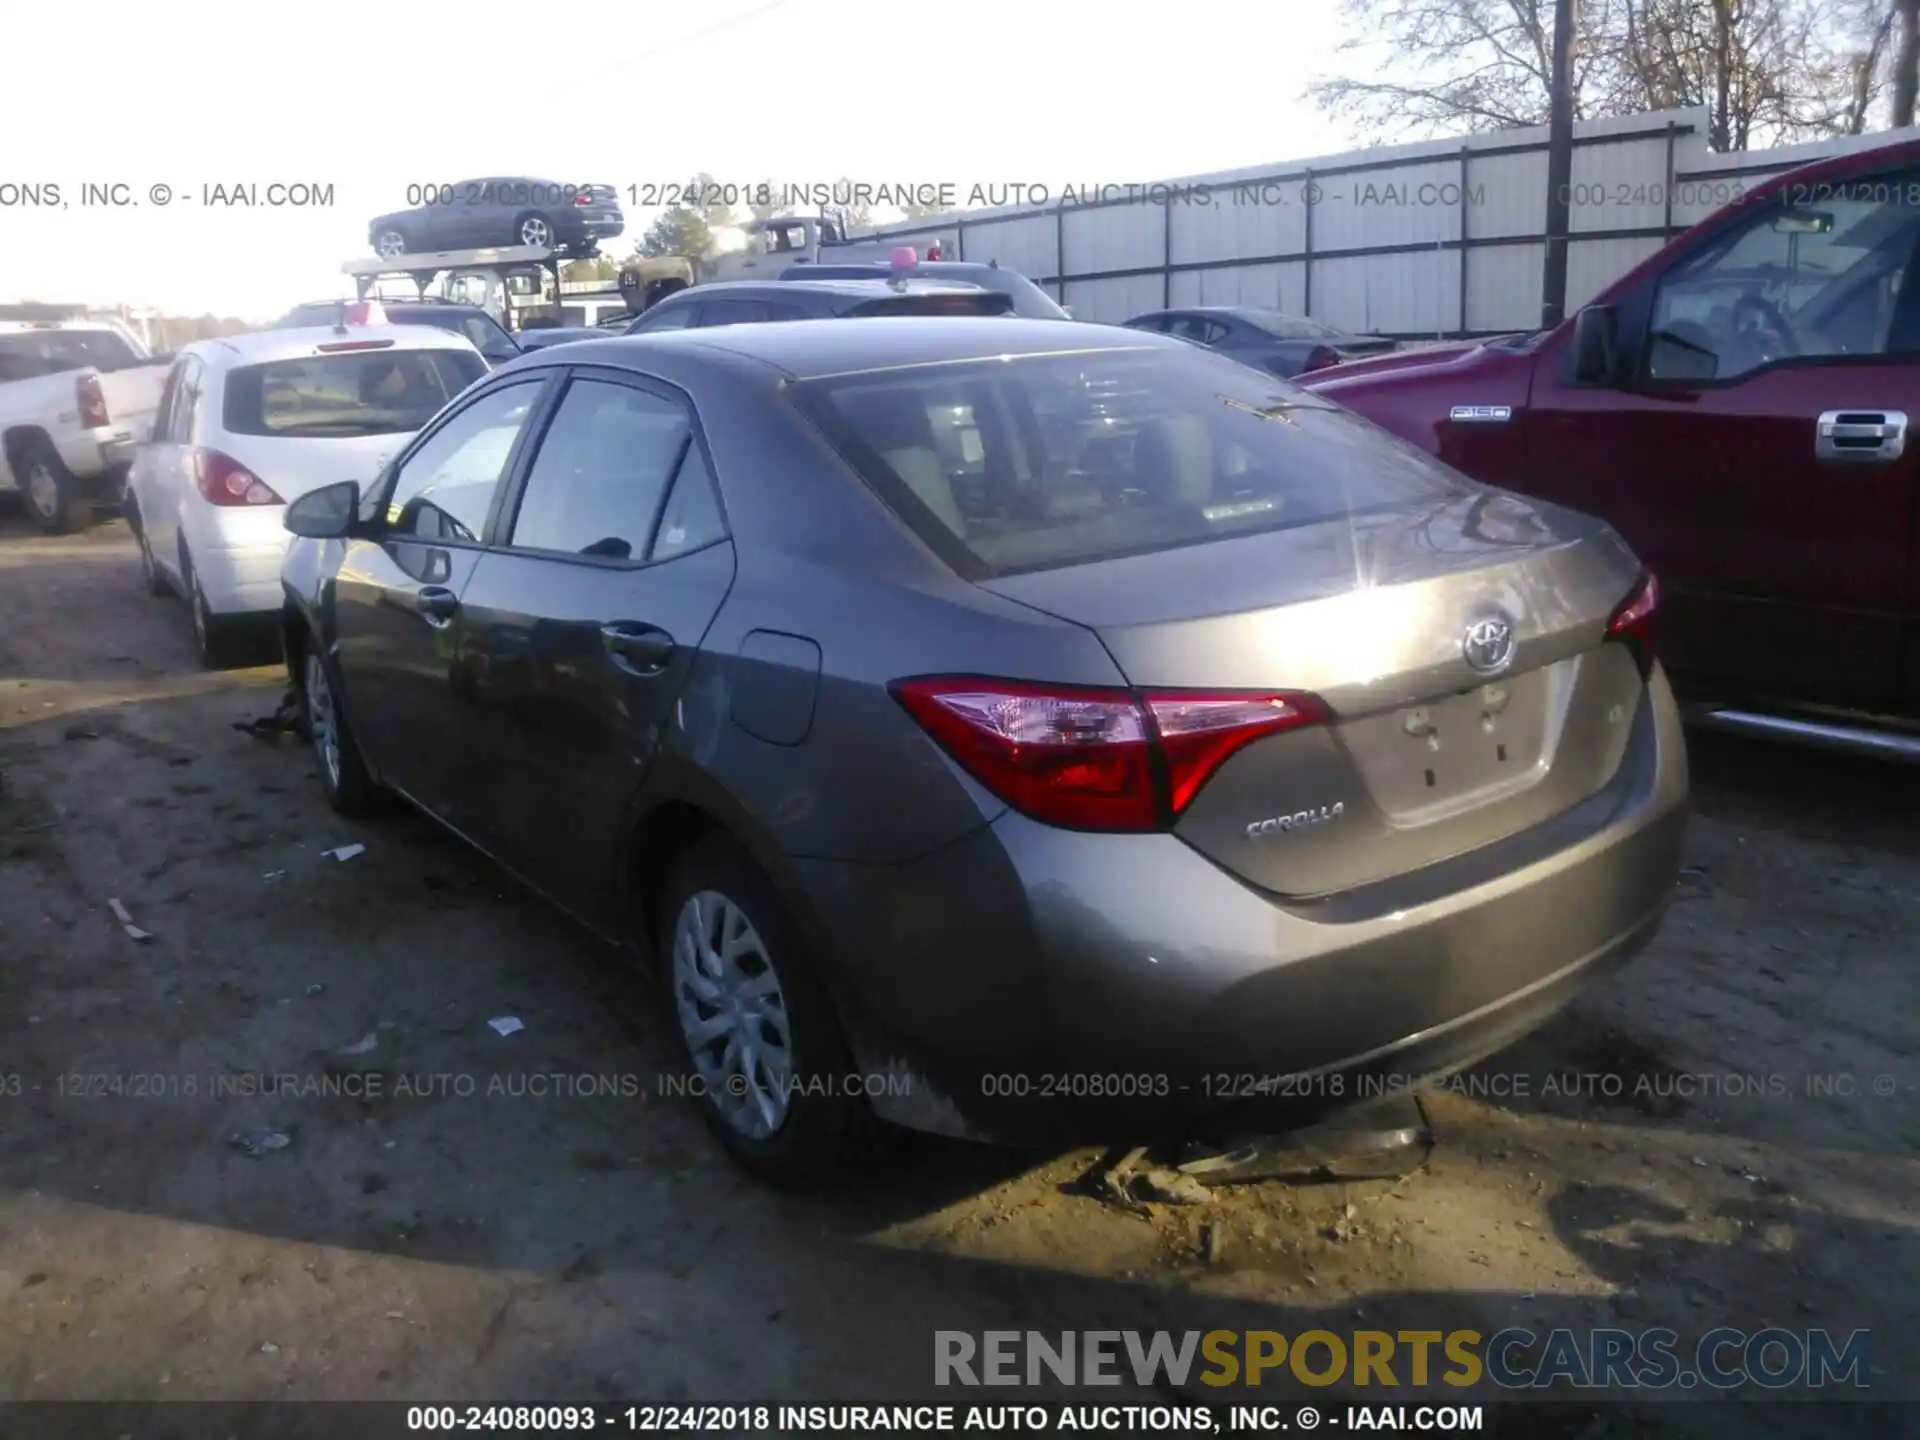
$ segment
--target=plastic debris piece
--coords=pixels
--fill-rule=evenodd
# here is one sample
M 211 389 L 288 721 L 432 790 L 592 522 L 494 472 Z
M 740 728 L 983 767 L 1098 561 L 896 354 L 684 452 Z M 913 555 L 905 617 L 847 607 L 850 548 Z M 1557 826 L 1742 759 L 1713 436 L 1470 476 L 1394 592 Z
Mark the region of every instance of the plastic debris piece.
M 525 1027 L 523 1023 L 517 1016 L 503 1016 L 490 1019 L 487 1024 L 499 1035 L 503 1037 L 522 1031 Z
M 358 1056 L 372 1053 L 378 1046 L 378 1036 L 376 1032 L 369 1032 L 361 1039 L 340 1049 L 338 1053 L 345 1056 Z
M 107 904 L 126 934 L 135 941 L 145 941 L 152 938 L 151 934 L 134 924 L 128 910 L 118 898 L 111 898 Z
M 267 883 L 276 883 L 282 881 L 287 877 L 288 871 L 284 869 L 278 869 L 264 873 L 262 880 Z
M 278 1150 L 286 1148 L 292 1143 L 290 1135 L 286 1132 L 268 1127 L 257 1127 L 237 1133 L 231 1137 L 231 1143 L 252 1158 L 259 1158 Z
M 342 862 L 352 859 L 365 851 L 366 845 L 359 843 L 341 846 L 322 852 L 323 858 L 328 858 Z

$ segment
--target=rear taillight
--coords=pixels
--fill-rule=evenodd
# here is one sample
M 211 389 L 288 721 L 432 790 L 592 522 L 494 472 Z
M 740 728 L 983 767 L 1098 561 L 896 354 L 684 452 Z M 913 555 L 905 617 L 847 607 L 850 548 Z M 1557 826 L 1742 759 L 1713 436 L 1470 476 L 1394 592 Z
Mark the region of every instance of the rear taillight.
M 1168 828 L 1229 756 L 1257 738 L 1325 720 L 1328 712 L 1318 698 L 1306 695 L 1087 689 L 972 677 L 933 677 L 896 682 L 890 690 L 906 710 L 967 772 L 1007 804 L 1044 823 L 1074 830 L 1144 832 Z
M 586 191 L 580 191 L 575 194 L 572 202 L 574 206 L 583 208 L 589 206 L 592 200 L 591 194 Z
M 384 323 L 386 318 L 384 308 L 373 302 L 347 303 L 343 308 L 340 323 L 348 325 L 372 325 Z
M 1655 654 L 1655 625 L 1659 602 L 1659 589 L 1656 577 L 1650 571 L 1644 572 L 1635 589 L 1615 611 L 1608 622 L 1606 638 L 1628 643 L 1634 651 L 1643 675 L 1650 673 Z
M 96 374 L 85 374 L 78 378 L 76 387 L 78 408 L 83 428 L 94 429 L 107 427 L 110 423 L 110 418 L 99 378 Z
M 1302 373 L 1326 368 L 1341 363 L 1344 358 L 1340 352 L 1328 346 L 1317 346 L 1308 355 L 1302 367 Z
M 285 503 L 271 488 L 232 458 L 219 451 L 201 448 L 194 451 L 194 470 L 197 488 L 210 503 L 221 506 L 275 505 Z

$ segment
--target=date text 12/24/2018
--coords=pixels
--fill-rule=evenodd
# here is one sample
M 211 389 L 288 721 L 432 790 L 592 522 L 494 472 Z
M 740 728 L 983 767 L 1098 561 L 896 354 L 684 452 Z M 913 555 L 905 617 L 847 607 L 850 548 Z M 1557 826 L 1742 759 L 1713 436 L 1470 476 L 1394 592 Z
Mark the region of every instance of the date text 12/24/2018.
M 415 1432 L 578 1433 L 598 1430 L 637 1433 L 752 1435 L 775 1429 L 782 1433 L 908 1433 L 974 1430 L 979 1431 L 1043 1433 L 1054 1429 L 1129 1430 L 1135 1432 L 1214 1433 L 1220 1426 L 1206 1407 L 1118 1405 L 1037 1405 L 961 1406 L 937 1404 L 852 1404 L 716 1405 L 678 1404 L 625 1406 L 470 1406 L 428 1405 L 407 1407 L 406 1429 Z

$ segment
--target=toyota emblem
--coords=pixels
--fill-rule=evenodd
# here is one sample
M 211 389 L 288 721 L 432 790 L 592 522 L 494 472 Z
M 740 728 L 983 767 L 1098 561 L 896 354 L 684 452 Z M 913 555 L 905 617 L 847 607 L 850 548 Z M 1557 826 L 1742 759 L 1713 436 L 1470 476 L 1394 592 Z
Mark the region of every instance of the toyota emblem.
M 1515 647 L 1513 627 L 1504 617 L 1492 616 L 1476 620 L 1467 627 L 1462 641 L 1462 653 L 1468 665 L 1478 673 L 1491 674 L 1504 669 L 1512 660 Z

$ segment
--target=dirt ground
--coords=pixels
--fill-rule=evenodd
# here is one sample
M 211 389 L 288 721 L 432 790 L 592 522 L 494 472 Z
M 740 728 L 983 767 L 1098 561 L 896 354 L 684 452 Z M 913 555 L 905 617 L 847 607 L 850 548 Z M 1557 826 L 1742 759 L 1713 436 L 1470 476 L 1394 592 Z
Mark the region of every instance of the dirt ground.
M 616 958 L 418 817 L 348 825 L 324 807 L 306 749 L 235 728 L 275 709 L 281 677 L 272 667 L 210 676 L 195 667 L 182 606 L 145 596 L 125 525 L 43 539 L 9 513 L 0 525 L 0 1399 L 979 1400 L 932 1385 L 935 1329 L 1472 1327 L 1670 1324 L 1688 1338 L 1716 1325 L 1871 1330 L 1878 1396 L 1920 1397 L 1920 1204 L 1920 773 L 1705 736 L 1692 746 L 1698 812 L 1672 917 L 1648 954 L 1552 1026 L 1428 1102 L 1439 1140 L 1426 1166 L 1399 1181 L 1235 1186 L 1202 1205 L 1130 1213 L 1089 1191 L 1094 1152 L 1039 1156 L 903 1137 L 839 1193 L 806 1199 L 767 1192 L 727 1166 L 684 1103 L 657 1095 L 666 1054 L 638 984 Z M 1568 1405 L 1569 1434 L 1862 1435 L 1833 1404 L 1637 1421 Z M 235 1094 L 257 1075 L 321 1073 L 382 1075 L 381 1099 Z M 233 1138 L 259 1126 L 287 1134 L 286 1147 L 249 1157 Z M 113 897 L 152 938 L 131 940 L 108 910 Z M 511 1014 L 526 1028 L 503 1038 L 486 1023 Z M 344 863 L 321 852 L 351 842 L 367 849 Z

